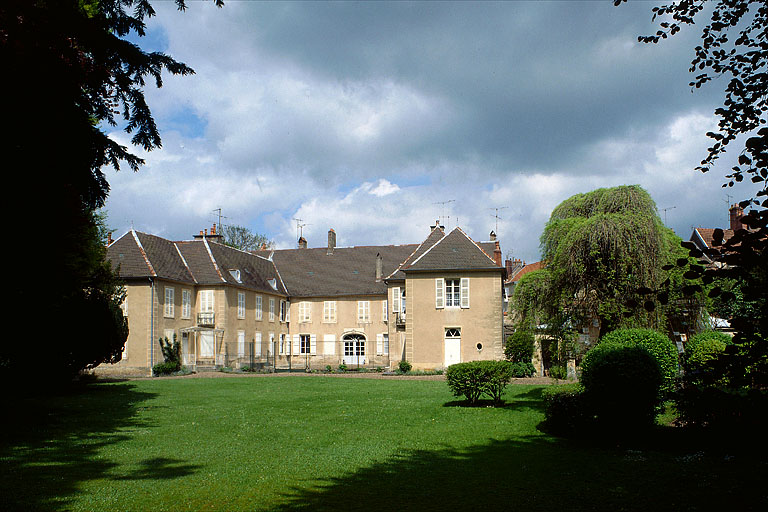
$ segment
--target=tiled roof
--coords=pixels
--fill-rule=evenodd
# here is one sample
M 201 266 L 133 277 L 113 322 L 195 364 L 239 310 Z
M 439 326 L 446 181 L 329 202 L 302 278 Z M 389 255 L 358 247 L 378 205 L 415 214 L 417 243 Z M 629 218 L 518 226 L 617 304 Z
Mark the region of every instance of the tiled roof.
M 434 245 L 442 239 L 445 235 L 444 231 L 442 227 L 437 226 L 432 230 L 428 236 L 422 243 L 417 245 L 414 251 L 405 259 L 400 263 L 395 271 L 388 275 L 387 279 L 392 280 L 405 280 L 405 274 L 402 269 L 408 266 L 421 256 Z
M 387 287 L 383 279 L 376 281 L 376 264 L 377 254 L 382 256 L 382 279 L 388 275 L 417 248 L 416 244 L 405 245 L 342 247 L 336 247 L 330 255 L 326 247 L 318 248 L 305 248 L 257 252 L 262 255 L 272 254 L 272 258 L 280 273 L 291 296 L 302 297 L 369 295 L 385 295 Z
M 507 282 L 516 282 L 520 280 L 524 275 L 530 272 L 542 269 L 546 266 L 543 261 L 538 261 L 538 262 L 527 264 L 524 266 L 509 279 L 508 278 Z
M 259 256 L 210 241 L 200 240 L 175 242 L 144 233 L 132 231 L 127 233 L 109 246 L 107 252 L 107 257 L 119 271 L 121 277 L 127 279 L 156 277 L 184 283 L 204 285 L 228 284 L 270 293 L 287 294 L 274 263 Z M 240 270 L 240 282 L 229 270 Z M 275 285 L 274 289 L 270 284 L 270 279 Z
M 401 267 L 403 272 L 416 271 L 449 270 L 476 270 L 495 269 L 504 270 L 493 259 L 493 252 L 496 243 L 484 244 L 476 244 L 461 228 L 456 228 L 447 235 L 441 238 L 422 254 Z
M 700 228 L 694 228 L 694 235 L 692 235 L 692 241 L 696 242 L 703 241 L 707 248 L 712 248 L 713 236 L 715 228 Z M 734 235 L 734 231 L 730 229 L 723 229 L 723 243 L 729 239 Z M 700 240 L 694 240 L 695 233 L 699 235 Z

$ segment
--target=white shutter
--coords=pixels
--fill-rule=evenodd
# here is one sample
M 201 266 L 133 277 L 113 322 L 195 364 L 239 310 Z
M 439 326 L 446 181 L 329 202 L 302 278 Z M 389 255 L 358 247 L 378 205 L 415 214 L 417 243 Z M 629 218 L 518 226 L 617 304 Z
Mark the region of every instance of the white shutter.
M 310 338 L 310 355 L 316 355 L 317 353 L 317 342 L 316 335 L 311 333 Z
M 461 308 L 470 308 L 470 297 L 469 282 L 469 278 L 461 278 L 460 287 L 460 302 Z
M 240 330 L 237 332 L 238 348 L 238 357 L 244 357 L 245 355 L 245 331 Z
M 293 337 L 293 346 L 292 355 L 296 355 L 300 354 L 300 335 L 298 334 L 294 334 Z
M 444 289 L 445 281 L 441 278 L 436 278 L 435 281 L 435 306 L 438 310 L 444 308 L 445 304 L 445 296 Z
M 335 354 L 335 335 L 331 334 L 330 335 L 326 334 L 323 339 L 324 343 L 323 352 L 326 355 L 331 355 Z
M 383 334 L 377 334 L 376 343 L 376 354 L 380 356 L 381 355 L 383 354 Z
M 261 332 L 257 332 L 256 334 L 255 332 L 254 343 L 254 355 L 257 357 L 261 357 L 262 353 L 262 336 Z
M 395 287 L 393 288 L 392 289 L 392 301 L 393 307 L 392 311 L 396 313 L 400 313 L 400 289 L 399 287 Z

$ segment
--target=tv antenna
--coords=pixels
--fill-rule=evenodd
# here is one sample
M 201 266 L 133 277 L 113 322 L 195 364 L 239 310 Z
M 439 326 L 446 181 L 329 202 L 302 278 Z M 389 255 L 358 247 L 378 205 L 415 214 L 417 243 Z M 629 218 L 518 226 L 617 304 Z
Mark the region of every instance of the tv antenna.
M 664 221 L 665 227 L 667 224 L 667 211 L 673 209 L 677 207 L 675 206 L 670 206 L 672 207 L 667 207 L 662 209 L 664 216 Z
M 303 223 L 303 219 L 295 218 L 291 219 L 295 221 L 296 221 L 297 231 L 297 240 L 302 237 L 303 237 L 303 227 L 307 226 L 309 224 Z
M 449 217 L 451 216 L 445 215 L 445 209 L 446 205 L 450 203 L 455 202 L 455 200 L 445 200 L 447 201 L 435 202 L 431 203 L 433 204 L 437 204 L 441 205 L 441 210 L 442 214 L 439 217 L 438 221 L 444 225 L 445 225 L 447 219 L 451 218 Z
M 222 228 L 222 219 L 227 219 L 228 217 L 222 215 L 222 210 L 219 206 L 219 208 L 213 210 L 212 212 L 217 214 L 218 222 L 217 224 L 218 230 L 221 234 Z
M 503 220 L 499 215 L 500 210 L 507 209 L 507 205 L 502 207 L 498 207 L 490 208 L 488 209 L 495 210 L 495 212 L 493 216 L 496 220 L 495 223 L 495 231 L 494 231 L 498 236 L 498 222 L 499 220 Z

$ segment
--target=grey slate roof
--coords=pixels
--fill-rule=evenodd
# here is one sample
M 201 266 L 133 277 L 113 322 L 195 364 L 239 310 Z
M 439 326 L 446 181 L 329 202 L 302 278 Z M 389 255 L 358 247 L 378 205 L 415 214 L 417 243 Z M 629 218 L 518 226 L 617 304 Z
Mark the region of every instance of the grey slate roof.
M 183 283 L 205 285 L 229 284 L 258 291 L 288 295 L 274 263 L 262 257 L 213 242 L 201 240 L 175 242 L 144 233 L 131 231 L 112 243 L 107 250 L 107 259 L 111 261 L 114 268 L 119 268 L 119 273 L 122 278 L 127 279 L 155 277 Z M 240 282 L 228 271 L 232 270 L 240 270 Z M 276 289 L 269 284 L 269 280 L 274 280 Z
M 386 294 L 387 287 L 383 280 L 388 275 L 419 246 L 415 244 L 404 245 L 337 247 L 329 255 L 326 247 L 267 251 L 258 251 L 258 254 L 267 255 L 272 253 L 272 258 L 280 273 L 291 296 L 302 297 L 321 297 Z M 376 280 L 376 255 L 382 255 L 382 280 Z
M 402 272 L 445 270 L 483 270 L 504 269 L 497 265 L 492 256 L 495 248 L 495 242 L 478 244 L 473 241 L 461 229 L 457 227 L 447 235 L 441 238 L 420 255 L 401 267 Z

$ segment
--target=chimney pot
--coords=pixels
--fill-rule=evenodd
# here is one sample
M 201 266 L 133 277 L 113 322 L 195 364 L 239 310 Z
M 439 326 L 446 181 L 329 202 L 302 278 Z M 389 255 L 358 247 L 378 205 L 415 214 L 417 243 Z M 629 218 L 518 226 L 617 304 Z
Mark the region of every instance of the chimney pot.
M 740 219 L 744 214 L 743 209 L 737 204 L 733 204 L 729 209 L 730 229 L 735 232 L 739 230 L 744 229 L 744 225 L 742 223 Z
M 327 254 L 329 255 L 333 254 L 336 244 L 336 235 L 335 231 L 331 228 L 328 232 L 328 237 Z

